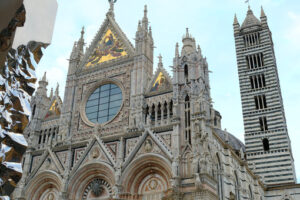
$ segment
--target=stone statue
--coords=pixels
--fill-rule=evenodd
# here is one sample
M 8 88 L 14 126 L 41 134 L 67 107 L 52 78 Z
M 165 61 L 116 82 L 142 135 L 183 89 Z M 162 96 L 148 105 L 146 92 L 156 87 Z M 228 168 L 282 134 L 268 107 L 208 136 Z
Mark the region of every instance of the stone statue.
M 54 200 L 55 198 L 53 194 L 54 193 L 50 193 L 47 197 L 47 200 Z

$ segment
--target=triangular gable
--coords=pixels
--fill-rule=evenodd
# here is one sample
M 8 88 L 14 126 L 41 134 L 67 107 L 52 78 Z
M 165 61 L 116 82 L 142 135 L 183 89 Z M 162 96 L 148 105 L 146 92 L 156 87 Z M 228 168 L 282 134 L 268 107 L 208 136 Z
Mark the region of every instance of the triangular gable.
M 30 176 L 31 178 L 27 179 L 29 180 L 33 177 L 34 177 L 36 173 L 47 170 L 50 170 L 55 171 L 59 174 L 63 174 L 64 170 L 63 166 L 62 165 L 56 155 L 49 149 L 47 149 L 42 156 L 42 157 L 37 165 L 38 166 L 34 169 L 33 170 Z
M 155 95 L 155 94 L 167 92 L 172 91 L 172 79 L 163 67 L 158 67 L 156 71 L 156 72 L 152 78 L 148 87 L 147 93 L 150 95 Z
M 170 161 L 173 159 L 172 153 L 171 151 L 160 137 L 148 129 L 146 129 L 142 136 L 141 136 L 139 141 L 124 162 L 122 170 L 124 171 L 126 167 L 127 167 L 132 160 L 142 154 L 149 153 L 161 153 L 165 155 Z
M 107 17 L 88 49 L 85 55 L 81 64 L 82 67 L 79 70 L 89 69 L 111 61 L 116 61 L 120 59 L 125 58 L 134 54 L 134 49 L 132 45 L 115 21 L 111 16 L 107 15 Z
M 85 164 L 90 162 L 101 161 L 105 162 L 114 167 L 115 167 L 116 163 L 114 158 L 112 155 L 112 154 L 101 139 L 97 137 L 95 137 L 89 144 L 81 157 L 76 163 L 72 169 L 72 170 L 71 174 L 75 173 L 79 168 Z
M 51 101 L 51 103 L 47 110 L 47 111 L 45 115 L 44 120 L 50 120 L 48 119 L 58 118 L 60 116 L 61 112 L 62 102 L 60 98 L 56 96 L 54 96 Z

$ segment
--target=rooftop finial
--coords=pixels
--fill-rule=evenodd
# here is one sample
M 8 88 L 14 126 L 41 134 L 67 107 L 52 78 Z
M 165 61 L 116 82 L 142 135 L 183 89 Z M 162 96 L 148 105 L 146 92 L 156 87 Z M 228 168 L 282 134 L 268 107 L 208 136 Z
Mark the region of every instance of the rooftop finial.
M 52 99 L 53 97 L 53 88 L 51 88 L 50 94 L 49 98 Z
M 147 9 L 147 5 L 145 5 L 144 8 L 144 16 L 142 20 L 142 25 L 145 30 L 148 30 L 148 25 L 149 23 L 148 22 L 147 11 L 148 13 Z
M 234 20 L 234 24 L 239 24 L 237 17 L 237 15 L 235 13 Z
M 179 57 L 179 45 L 180 44 L 176 43 L 175 54 L 176 57 Z
M 108 0 L 110 4 L 110 8 L 108 12 L 109 15 L 113 17 L 114 17 L 114 4 L 115 4 L 117 0 Z
M 189 30 L 190 29 L 186 28 L 186 37 L 189 37 Z
M 42 76 L 42 81 L 46 81 L 44 82 L 48 81 L 46 79 L 46 72 L 45 70 L 43 77 Z
M 84 27 L 83 25 L 81 32 L 81 38 L 83 38 L 85 31 L 84 32 Z
M 55 95 L 58 96 L 59 94 L 59 83 L 57 83 L 57 86 L 55 91 Z
M 261 17 L 260 15 L 261 18 L 266 17 L 263 7 L 261 5 Z
M 144 8 L 144 18 L 147 18 L 147 5 L 145 5 Z
M 159 57 L 158 67 L 163 67 L 162 58 L 161 54 L 159 54 L 158 59 Z

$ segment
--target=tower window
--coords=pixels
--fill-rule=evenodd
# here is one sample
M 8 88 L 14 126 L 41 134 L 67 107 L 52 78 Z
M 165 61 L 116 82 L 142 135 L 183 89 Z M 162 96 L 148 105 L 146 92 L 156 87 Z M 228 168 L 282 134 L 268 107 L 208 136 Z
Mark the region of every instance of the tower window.
M 244 45 L 245 47 L 249 47 L 254 46 L 260 44 L 260 35 L 257 31 L 257 33 L 248 34 L 243 37 L 244 41 Z
M 264 65 L 263 53 L 257 53 L 259 54 L 254 54 L 246 56 L 246 60 L 248 68 L 249 69 L 255 69 L 263 67 Z
M 256 96 L 254 97 L 256 109 L 258 110 L 267 108 L 266 98 L 265 95 L 258 95 L 260 96 Z
M 260 117 L 259 119 L 260 127 L 261 131 L 267 131 L 268 129 L 267 121 L 266 117 Z
M 264 74 L 257 74 L 259 75 L 250 76 L 250 81 L 252 90 L 253 89 L 257 89 L 262 88 L 266 86 L 265 78 Z
M 263 145 L 264 151 L 269 151 L 270 147 L 269 146 L 269 140 L 266 138 L 264 138 L 263 141 Z
M 185 101 L 185 139 L 190 145 L 191 143 L 191 129 L 190 125 L 191 127 L 190 120 L 190 103 L 189 96 L 186 96 Z
M 32 111 L 32 119 L 34 117 L 36 108 L 36 105 L 34 105 Z
M 186 82 L 188 82 L 188 65 L 185 65 L 184 68 L 184 73 Z

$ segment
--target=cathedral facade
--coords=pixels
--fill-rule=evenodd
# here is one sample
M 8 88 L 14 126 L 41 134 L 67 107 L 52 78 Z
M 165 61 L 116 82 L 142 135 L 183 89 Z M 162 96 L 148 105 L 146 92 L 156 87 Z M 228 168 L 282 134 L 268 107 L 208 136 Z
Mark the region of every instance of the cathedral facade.
M 110 0 L 110 8 L 102 25 L 89 47 L 84 51 L 84 30 L 82 30 L 80 39 L 75 43 L 70 58 L 63 102 L 59 96 L 59 88 L 47 95 L 47 81 L 46 74 L 39 82 L 39 86 L 32 100 L 32 118 L 25 132 L 29 145 L 23 163 L 24 169 L 23 176 L 13 195 L 14 200 L 74 200 L 91 199 L 174 200 L 235 200 L 250 199 L 295 200 L 300 198 L 300 186 L 295 183 L 295 176 L 292 155 L 284 120 L 279 131 L 272 132 L 273 128 L 270 122 L 267 129 L 260 130 L 246 124 L 253 116 L 258 118 L 257 124 L 266 122 L 256 113 L 251 115 L 244 110 L 244 118 L 247 144 L 255 141 L 259 148 L 252 150 L 252 146 L 246 146 L 234 136 L 221 128 L 221 114 L 213 108 L 210 89 L 208 64 L 195 40 L 187 29 L 180 45 L 176 44 L 171 77 L 164 67 L 160 55 L 157 69 L 153 73 L 153 52 L 154 44 L 145 6 L 143 19 L 139 21 L 135 37 L 135 46 L 131 43 L 118 25 L 114 16 L 114 2 Z M 261 55 L 258 48 L 265 49 L 258 41 L 265 37 L 266 44 L 270 45 L 271 37 L 265 17 L 258 20 L 249 9 L 245 22 L 241 27 L 235 18 L 234 31 L 236 39 L 239 71 L 248 64 L 250 54 Z M 267 167 L 259 164 L 259 160 L 264 159 L 269 156 L 280 156 L 290 160 L 284 163 L 270 157 L 271 170 L 279 169 L 279 178 L 268 177 Z M 279 133 L 284 136 L 287 145 L 282 148 L 273 145 L 272 140 L 276 136 L 272 133 Z M 257 56 L 252 56 L 250 66 L 253 77 L 257 72 L 251 68 L 261 68 Z M 240 76 L 241 85 L 250 79 L 243 72 Z M 272 120 L 272 112 L 263 114 L 268 120 Z M 247 102 L 243 101 L 244 94 L 241 90 L 243 107 L 247 109 Z M 279 87 L 275 91 L 269 88 L 272 94 L 280 91 Z M 259 141 L 253 135 L 259 135 L 263 139 Z M 251 48 L 245 50 L 245 45 L 252 44 Z M 279 112 L 284 116 L 282 103 Z M 264 101 L 263 96 L 259 101 L 263 107 Z M 289 175 L 284 175 L 283 170 L 289 171 Z M 268 59 L 275 61 L 275 57 L 269 56 Z M 266 74 L 265 85 L 269 83 Z M 281 96 L 277 100 L 271 99 L 276 102 L 281 100 Z M 266 89 L 264 95 L 269 96 Z M 278 81 L 278 75 L 273 81 Z M 264 94 L 256 88 L 259 94 Z M 270 69 L 269 75 L 274 72 Z

